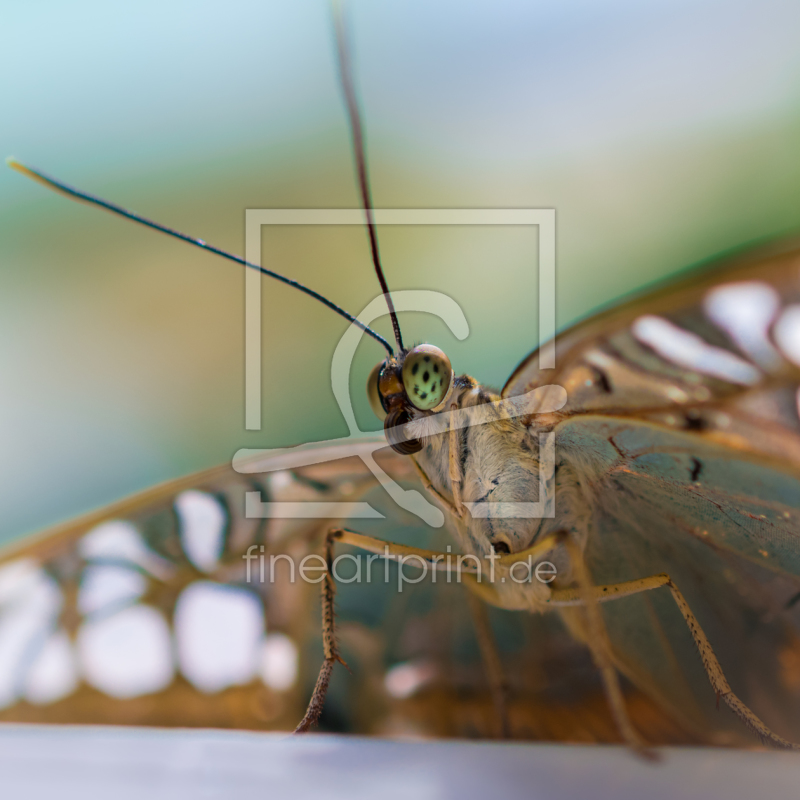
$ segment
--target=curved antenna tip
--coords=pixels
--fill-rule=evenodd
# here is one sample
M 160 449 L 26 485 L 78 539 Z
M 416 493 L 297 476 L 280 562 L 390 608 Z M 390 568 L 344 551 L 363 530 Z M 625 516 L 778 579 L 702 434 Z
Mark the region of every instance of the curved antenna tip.
M 9 156 L 5 160 L 8 167 L 34 180 L 42 180 L 40 176 L 35 171 L 13 157 Z
M 6 157 L 6 164 L 11 168 L 30 179 L 39 183 L 50 189 L 55 191 L 85 202 L 96 202 L 92 199 L 84 196 L 79 192 L 42 173 L 36 169 L 28 166 L 12 157 Z

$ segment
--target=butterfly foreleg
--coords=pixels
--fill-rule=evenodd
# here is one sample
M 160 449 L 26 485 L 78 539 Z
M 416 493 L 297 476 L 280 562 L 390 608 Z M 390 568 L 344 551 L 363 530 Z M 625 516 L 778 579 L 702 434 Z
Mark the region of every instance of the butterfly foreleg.
M 587 605 L 587 593 L 577 589 L 554 589 L 549 603 L 556 606 L 586 605 L 595 607 L 598 602 L 605 602 L 667 586 L 681 613 L 692 635 L 711 685 L 717 695 L 717 704 L 721 698 L 764 743 L 770 742 L 785 749 L 800 749 L 798 745 L 788 741 L 776 734 L 755 715 L 733 692 L 709 641 L 684 597 L 668 574 L 659 574 L 645 578 L 602 586 L 591 586 L 588 593 L 589 597 Z
M 337 528 L 327 532 L 325 543 L 325 572 L 322 583 L 322 617 L 324 660 L 306 714 L 294 732 L 301 733 L 307 731 L 317 723 L 322 711 L 333 668 L 336 662 L 344 663 L 338 651 L 335 633 L 334 599 L 335 593 L 333 548 L 335 544 L 351 545 L 383 557 L 404 562 L 409 558 L 414 566 L 450 571 L 453 567 L 453 554 L 393 543 L 345 529 Z M 474 557 L 466 561 L 456 555 L 456 568 L 459 580 L 464 582 L 469 590 L 486 603 L 504 607 L 502 599 L 492 582 L 481 572 L 485 565 L 475 563 Z M 561 545 L 565 539 L 564 531 L 546 536 L 526 550 L 500 557 L 497 561 L 498 567 L 508 570 L 516 561 L 538 560 Z M 486 664 L 493 696 L 505 698 L 504 680 L 499 665 L 499 660 L 491 639 L 486 640 L 483 634 L 489 631 L 487 619 L 486 628 L 482 633 L 480 622 L 477 622 L 479 642 Z M 494 653 L 487 658 L 485 647 L 487 640 Z
M 319 722 L 334 665 L 338 662 L 346 666 L 338 651 L 335 632 L 335 619 L 334 606 L 335 586 L 333 564 L 333 551 L 335 543 L 350 545 L 378 555 L 403 562 L 407 559 L 414 559 L 413 565 L 426 568 L 441 569 L 450 569 L 452 554 L 412 547 L 389 542 L 345 529 L 338 528 L 328 531 L 325 541 L 325 572 L 322 582 L 322 623 L 324 658 L 316 684 L 305 715 L 294 733 L 304 733 Z M 459 562 L 458 569 L 468 574 L 476 570 L 475 566 Z
M 322 628 L 324 660 L 304 717 L 295 729 L 295 733 L 306 732 L 317 723 L 322 712 L 334 665 L 338 661 L 346 666 L 338 652 L 335 631 L 335 618 L 334 607 L 335 585 L 333 577 L 333 547 L 337 531 L 333 530 L 326 535 L 325 546 L 325 572 L 321 586 Z

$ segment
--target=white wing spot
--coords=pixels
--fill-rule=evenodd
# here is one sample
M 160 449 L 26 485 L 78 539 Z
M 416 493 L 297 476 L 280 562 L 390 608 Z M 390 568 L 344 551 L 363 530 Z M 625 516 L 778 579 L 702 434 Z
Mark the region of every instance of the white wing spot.
M 134 602 L 144 593 L 147 583 L 143 575 L 135 570 L 127 567 L 114 565 L 90 565 L 84 569 L 78 595 L 78 608 L 82 615 L 91 614 L 121 603 Z
M 179 666 L 183 674 L 200 690 L 211 693 L 219 691 L 229 686 L 249 682 L 256 674 L 259 649 L 264 633 L 265 626 L 262 607 L 256 596 L 247 590 L 206 581 L 197 581 L 186 588 L 177 600 L 174 623 Z
M 260 676 L 264 684 L 277 691 L 285 691 L 294 685 L 298 676 L 298 666 L 299 656 L 297 647 L 291 639 L 282 633 L 274 633 L 266 636 L 261 647 L 259 670 Z
M 180 537 L 185 554 L 200 571 L 211 572 L 217 567 L 223 548 L 223 536 L 226 519 L 225 513 L 218 500 L 206 493 L 194 490 L 182 492 L 175 500 L 175 507 L 180 519 Z
M 78 547 L 80 555 L 87 560 L 100 560 L 128 562 L 138 565 L 157 577 L 167 579 L 173 571 L 172 565 L 152 551 L 146 544 L 142 535 L 132 522 L 121 520 L 113 520 L 99 525 L 83 536 Z
M 159 611 L 149 606 L 137 605 L 96 621 L 86 620 L 78 631 L 78 650 L 81 669 L 87 681 L 102 692 L 116 698 L 130 698 L 159 691 L 167 687 L 173 679 L 174 670 L 170 632 L 166 621 Z
M 54 702 L 72 693 L 78 686 L 78 671 L 75 655 L 66 631 L 60 630 L 51 636 L 35 660 L 27 676 L 24 694 L 26 699 L 32 703 L 43 705 Z
M 632 326 L 633 335 L 642 343 L 650 347 L 663 358 L 679 366 L 690 369 L 733 383 L 751 385 L 758 383 L 761 377 L 760 370 L 729 351 L 710 345 L 697 335 L 681 328 L 660 316 L 646 315 L 635 320 Z
M 47 645 L 47 641 L 62 606 L 63 596 L 55 580 L 28 558 L 12 563 L 0 571 L 0 596 L 2 603 L 0 610 L 0 708 L 12 704 L 18 697 L 23 687 L 23 679 L 37 657 Z
M 39 570 L 39 563 L 31 558 L 21 558 L 0 567 L 0 605 L 4 605 L 12 600 L 22 592 L 29 590 L 38 578 Z
M 716 325 L 726 332 L 739 348 L 767 369 L 779 368 L 782 360 L 769 339 L 769 329 L 781 305 L 780 296 L 770 285 L 759 281 L 745 281 L 737 283 L 726 284 L 711 289 L 704 298 L 703 305 L 705 312 Z
M 773 333 L 776 342 L 786 357 L 796 364 L 800 365 L 800 305 L 795 304 L 786 307 L 774 326 Z
M 410 697 L 435 678 L 436 672 L 434 664 L 424 662 L 406 662 L 395 665 L 388 670 L 384 677 L 384 687 L 390 696 L 397 699 L 405 699 Z

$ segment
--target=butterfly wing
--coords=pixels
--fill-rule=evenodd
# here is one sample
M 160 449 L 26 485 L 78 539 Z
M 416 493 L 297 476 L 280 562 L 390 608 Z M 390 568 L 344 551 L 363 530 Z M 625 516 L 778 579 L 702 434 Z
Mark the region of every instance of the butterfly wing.
M 334 450 L 319 450 L 320 464 L 291 470 L 292 453 L 251 463 L 247 475 L 225 466 L 164 485 L 5 549 L 0 560 L 0 717 L 7 720 L 233 726 L 292 728 L 306 701 L 303 671 L 315 670 L 302 653 L 311 620 L 303 610 L 319 587 L 289 580 L 284 565 L 276 565 L 273 580 L 259 580 L 259 559 L 249 564 L 243 557 L 248 551 L 258 556 L 280 552 L 298 559 L 319 549 L 321 532 L 332 523 L 327 519 L 266 519 L 246 516 L 246 496 L 251 493 L 262 502 L 340 502 L 354 499 L 375 482 L 357 454 L 360 449 L 375 450 L 370 440 Z M 380 461 L 397 480 L 408 476 L 406 463 L 390 454 Z
M 797 609 L 791 607 L 800 589 L 800 472 L 781 463 L 739 453 L 722 444 L 693 433 L 632 419 L 588 415 L 574 417 L 557 427 L 557 445 L 566 461 L 591 454 L 600 467 L 592 478 L 593 526 L 586 553 L 593 579 L 600 584 L 612 583 L 668 572 L 685 596 L 715 649 L 734 691 L 772 726 L 792 740 L 800 737 L 800 646 Z M 603 609 L 619 664 L 636 685 L 661 702 L 692 718 L 701 729 L 711 730 L 729 727 L 731 735 L 743 734 L 729 712 L 717 714 L 713 694 L 686 625 L 668 591 L 660 590 L 610 603 Z
M 800 642 L 791 606 L 800 586 L 800 426 L 798 400 L 800 349 L 800 254 L 794 242 L 730 258 L 574 326 L 556 339 L 557 369 L 539 372 L 535 352 L 514 372 L 502 393 L 509 397 L 543 384 L 556 383 L 567 388 L 568 402 L 557 428 L 556 451 L 579 466 L 590 452 L 600 466 L 592 476 L 595 515 L 586 554 L 595 580 L 606 584 L 668 571 L 685 595 L 714 646 L 736 692 L 789 738 L 800 738 Z M 713 711 L 713 695 L 683 620 L 666 591 L 619 600 L 604 609 L 619 665 L 635 684 L 664 705 L 688 716 L 700 729 L 717 730 L 731 720 Z
M 568 392 L 565 414 L 579 414 L 591 411 L 649 419 L 670 427 L 686 429 L 722 441 L 734 449 L 770 455 L 789 462 L 800 463 L 800 429 L 797 391 L 800 375 L 800 251 L 793 242 L 725 259 L 574 326 L 556 338 L 557 369 L 539 372 L 536 350 L 515 370 L 503 390 L 503 396 L 514 396 L 546 383 L 561 384 Z

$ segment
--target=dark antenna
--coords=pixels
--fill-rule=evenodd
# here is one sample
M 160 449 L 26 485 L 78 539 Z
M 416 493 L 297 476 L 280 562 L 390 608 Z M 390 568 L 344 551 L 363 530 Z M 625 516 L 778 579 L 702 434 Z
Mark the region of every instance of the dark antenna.
M 209 244 L 201 239 L 195 238 L 155 222 L 136 213 L 103 199 L 70 186 L 34 168 L 25 165 L 12 158 L 7 158 L 6 163 L 15 170 L 72 199 L 100 207 L 113 213 L 156 230 L 259 272 L 297 289 L 320 302 L 343 317 L 379 342 L 387 351 L 390 357 L 394 354 L 392 347 L 383 337 L 345 310 L 314 290 L 292 279 Z
M 350 124 L 355 158 L 363 207 L 365 212 L 373 262 L 377 276 L 389 310 L 395 338 L 398 348 L 402 352 L 404 348 L 398 319 L 384 273 L 381 265 L 367 170 L 365 145 L 358 104 L 351 72 L 345 25 L 339 2 L 333 2 L 333 12 L 341 85 L 345 97 Z

